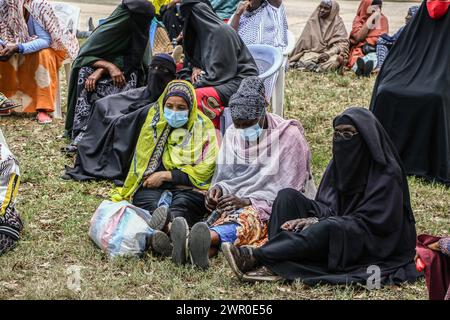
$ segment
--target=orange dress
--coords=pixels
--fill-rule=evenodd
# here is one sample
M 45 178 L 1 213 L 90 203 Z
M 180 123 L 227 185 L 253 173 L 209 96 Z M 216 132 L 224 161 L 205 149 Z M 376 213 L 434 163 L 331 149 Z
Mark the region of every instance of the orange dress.
M 26 55 L 16 54 L 7 61 L 0 63 L 0 92 L 3 92 L 9 99 L 22 105 L 22 107 L 14 110 L 18 112 L 35 112 L 38 110 L 53 112 L 58 94 L 58 72 L 67 54 L 65 51 L 57 51 L 51 48 L 50 48 Z
M 389 32 L 389 27 L 387 18 L 382 14 L 378 23 L 376 23 L 375 28 L 370 30 L 364 40 L 354 45 L 351 45 L 348 63 L 348 67 L 351 68 L 359 57 L 363 57 L 364 55 L 362 48 L 366 43 L 370 44 L 371 46 L 375 46 L 379 37 L 383 34 Z M 362 0 L 360 4 L 358 9 L 357 14 L 353 22 L 350 38 L 360 31 L 364 25 L 371 14 L 368 12 L 368 8 L 371 6 L 372 0 Z

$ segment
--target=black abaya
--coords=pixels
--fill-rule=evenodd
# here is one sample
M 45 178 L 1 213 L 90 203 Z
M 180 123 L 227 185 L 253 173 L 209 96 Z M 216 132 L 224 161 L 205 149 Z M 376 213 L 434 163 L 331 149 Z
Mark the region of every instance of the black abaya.
M 178 37 L 182 31 L 183 29 L 183 21 L 182 21 L 180 16 L 179 16 L 176 8 L 169 8 L 166 6 L 162 6 L 160 10 L 161 19 L 166 29 L 169 36 L 170 40 L 172 40 Z
M 425 1 L 416 16 L 405 28 L 400 37 L 391 50 L 378 76 L 374 89 L 370 108 L 386 130 L 397 148 L 398 152 L 404 163 L 407 174 L 426 178 L 450 185 L 450 31 L 450 12 L 446 13 L 444 17 L 438 20 L 434 20 L 429 16 Z
M 365 282 L 370 275 L 367 268 L 371 265 L 378 265 L 381 270 L 381 282 L 386 283 L 396 283 L 415 280 L 418 276 L 414 262 L 416 236 L 415 223 L 410 203 L 406 178 L 394 146 L 380 124 L 368 110 L 361 108 L 350 108 L 341 115 L 351 120 L 358 131 L 370 157 L 364 186 L 345 194 L 336 188 L 342 185 L 336 178 L 344 175 L 335 175 L 335 171 L 342 169 L 332 159 L 324 174 L 315 201 L 308 200 L 296 191 L 282 191 L 274 204 L 269 230 L 269 240 L 266 245 L 254 251 L 257 260 L 277 274 L 288 280 L 299 279 L 310 285 L 321 282 L 336 283 Z M 321 221 L 298 234 L 292 232 L 280 232 L 280 226 L 286 221 L 305 217 L 314 215 Z M 357 166 L 362 165 L 349 158 L 347 162 Z M 362 181 L 358 174 L 354 180 L 359 183 Z M 291 252 L 288 257 L 285 252 Z
M 258 76 L 258 68 L 250 52 L 234 29 L 230 26 L 224 23 L 214 12 L 209 2 L 205 2 L 200 0 L 184 0 L 181 6 L 181 12 L 184 19 L 183 40 L 184 52 L 188 62 L 194 67 L 200 68 L 206 73 L 193 85 L 197 88 L 208 87 L 214 87 L 217 91 L 224 105 L 228 105 L 229 98 L 236 92 L 242 80 L 248 76 Z

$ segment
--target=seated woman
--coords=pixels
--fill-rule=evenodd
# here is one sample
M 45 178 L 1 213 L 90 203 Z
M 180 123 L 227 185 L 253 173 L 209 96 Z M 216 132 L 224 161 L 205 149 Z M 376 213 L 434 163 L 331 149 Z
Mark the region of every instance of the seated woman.
M 230 98 L 230 109 L 234 125 L 227 130 L 220 150 L 212 185 L 206 196 L 206 206 L 211 211 L 215 211 L 212 216 L 217 214 L 218 218 L 210 228 L 203 222 L 195 224 L 188 235 L 188 223 L 182 218 L 175 219 L 172 225 L 171 234 L 173 242 L 173 261 L 178 264 L 185 264 L 187 255 L 186 248 L 188 248 L 193 264 L 205 270 L 209 265 L 209 257 L 216 255 L 222 242 L 232 242 L 239 246 L 244 245 L 260 246 L 268 239 L 268 223 L 272 210 L 272 205 L 278 191 L 288 187 L 306 193 L 307 183 L 310 179 L 310 152 L 300 122 L 293 120 L 285 120 L 273 114 L 266 113 L 267 103 L 265 99 L 264 85 L 258 77 L 250 77 L 243 80 L 238 92 Z
M 147 86 L 117 94 L 108 96 L 97 101 L 87 125 L 83 140 L 78 144 L 75 168 L 66 168 L 66 174 L 62 178 L 82 181 L 96 179 L 102 179 L 115 180 L 116 184 L 122 184 L 128 172 L 141 128 L 153 103 L 157 101 L 164 91 L 168 83 L 175 79 L 176 68 L 173 58 L 165 53 L 153 57 L 149 68 Z
M 135 205 L 153 213 L 151 227 L 155 230 L 163 230 L 167 232 L 170 228 L 168 222 L 177 217 L 183 217 L 192 225 L 203 219 L 207 211 L 204 202 L 204 190 L 208 190 L 214 171 L 216 157 L 218 153 L 218 143 L 212 122 L 202 113 L 198 111 L 194 88 L 187 81 L 172 81 L 164 93 L 149 111 L 139 136 L 134 156 L 123 188 L 116 189 L 112 197 L 113 201 L 129 200 Z M 172 201 L 168 208 L 164 206 L 156 210 L 161 196 L 166 190 L 170 190 L 172 194 Z M 168 243 L 168 238 L 163 232 L 159 232 L 156 237 L 165 237 Z M 166 246 L 162 251 L 167 252 Z
M 381 35 L 389 32 L 389 27 L 387 18 L 381 13 L 382 4 L 382 0 L 361 0 L 356 16 L 353 22 L 352 29 L 350 36 L 350 53 L 347 66 L 359 76 L 363 75 L 368 77 L 377 64 L 376 49 L 377 40 Z
M 222 249 L 231 267 L 240 279 L 249 281 L 286 279 L 291 280 L 299 279 L 308 285 L 314 285 L 318 283 L 342 284 L 359 283 L 366 284 L 368 279 L 373 273 L 368 266 L 379 266 L 381 284 L 413 281 L 420 275 L 416 272 L 414 261 L 416 236 L 415 221 L 411 207 L 407 181 L 395 148 L 383 128 L 369 110 L 362 108 L 349 108 L 334 120 L 333 157 L 324 174 L 315 200 L 308 199 L 298 191 L 291 189 L 286 189 L 280 192 L 275 201 L 269 225 L 269 240 L 262 248 L 236 247 L 229 243 L 223 245 Z
M 19 234 L 23 228 L 23 224 L 15 208 L 16 198 L 18 192 L 20 180 L 20 174 L 18 161 L 10 151 L 4 138 L 2 131 L 0 130 L 0 213 L 0 256 L 12 249 L 13 249 L 19 239 Z
M 49 113 L 53 112 L 58 94 L 58 72 L 64 60 L 68 58 L 74 59 L 78 51 L 78 43 L 75 37 L 66 29 L 61 26 L 50 4 L 44 0 L 3 0 L 0 10 L 0 79 L 0 89 L 7 97 L 23 106 L 17 110 L 29 113 L 37 113 L 37 119 L 39 123 L 44 124 L 52 121 Z
M 150 23 L 154 16 L 154 9 L 152 4 L 145 0 L 123 0 L 113 13 L 98 27 L 94 31 L 81 48 L 77 58 L 73 63 L 68 92 L 68 108 L 66 122 L 66 133 L 72 140 L 71 145 L 76 146 L 82 138 L 95 101 L 109 95 L 130 90 L 144 85 L 146 67 L 148 63 L 145 52 L 148 45 Z
M 192 67 L 191 81 L 196 89 L 197 100 L 199 107 L 213 122 L 217 129 L 220 125 L 220 115 L 231 97 L 237 90 L 242 80 L 248 76 L 258 76 L 258 69 L 251 54 L 239 36 L 233 28 L 223 22 L 214 12 L 207 0 L 183 0 L 181 7 L 181 12 L 184 19 L 183 42 L 184 53 L 187 61 Z
M 231 26 L 237 31 L 246 45 L 255 44 L 264 44 L 284 49 L 288 44 L 288 26 L 285 7 L 281 0 L 248 0 L 240 2 L 236 11 L 231 20 Z
M 232 16 L 235 12 L 237 8 L 240 1 L 241 0 L 210 0 L 212 7 L 216 13 L 224 22 L 228 22 L 228 21 Z
M 377 64 L 375 68 L 374 73 L 378 73 L 382 66 L 390 50 L 394 44 L 398 39 L 406 26 L 416 14 L 419 9 L 419 6 L 413 6 L 408 9 L 407 15 L 405 18 L 405 26 L 401 27 L 392 37 L 387 34 L 382 34 L 379 38 L 377 42 L 376 48 Z
M 449 54 L 450 50 L 450 14 L 448 8 L 449 2 L 439 1 L 423 2 L 413 22 L 406 26 L 401 36 L 391 50 L 388 58 L 381 69 L 374 87 L 370 108 L 381 123 L 393 141 L 403 162 L 407 174 L 450 185 L 450 80 L 449 76 L 450 64 Z M 434 61 L 432 64 L 422 63 L 425 61 Z M 439 6 L 434 9 L 433 4 Z
M 322 0 L 320 4 L 309 18 L 292 54 L 289 58 L 290 67 L 292 68 L 318 72 L 325 72 L 334 71 L 345 65 L 348 58 L 349 48 L 348 34 L 343 21 L 339 14 L 340 10 L 339 4 L 334 0 Z

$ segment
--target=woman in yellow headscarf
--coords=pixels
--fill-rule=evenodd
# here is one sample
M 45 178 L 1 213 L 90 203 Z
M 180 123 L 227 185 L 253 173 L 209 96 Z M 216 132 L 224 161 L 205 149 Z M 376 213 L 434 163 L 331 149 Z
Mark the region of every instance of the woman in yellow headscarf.
M 204 204 L 204 191 L 208 190 L 215 168 L 216 157 L 219 149 L 215 130 L 211 120 L 198 110 L 195 92 L 193 86 L 187 82 L 178 80 L 170 82 L 163 94 L 150 110 L 140 133 L 136 149 L 128 175 L 123 187 L 113 190 L 112 201 L 126 200 L 151 212 L 153 216 L 149 226 L 156 230 L 167 230 L 168 223 L 174 218 L 182 216 L 192 225 L 203 219 L 207 211 Z

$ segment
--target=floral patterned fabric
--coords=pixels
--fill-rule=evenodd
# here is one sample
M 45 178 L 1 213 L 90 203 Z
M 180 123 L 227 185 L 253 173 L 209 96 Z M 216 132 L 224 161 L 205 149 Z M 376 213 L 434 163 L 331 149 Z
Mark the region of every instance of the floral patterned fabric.
M 258 211 L 254 208 L 252 206 L 248 206 L 237 211 L 233 214 L 223 217 L 219 218 L 213 225 L 213 227 L 222 225 L 230 223 L 236 223 L 240 226 L 237 227 L 237 238 L 233 245 L 239 246 L 248 245 L 259 247 L 266 243 L 268 239 L 268 221 L 263 221 L 259 218 Z
M 88 92 L 85 88 L 85 83 L 89 76 L 96 70 L 91 67 L 82 67 L 79 72 L 77 88 L 77 101 L 75 107 L 75 112 L 72 136 L 72 145 L 77 145 L 82 139 L 90 117 L 93 106 L 97 100 L 104 97 L 133 89 L 137 87 L 137 72 L 132 72 L 128 78 L 125 86 L 122 88 L 115 87 L 112 80 L 110 77 L 104 78 L 97 82 L 96 88 L 94 92 Z

